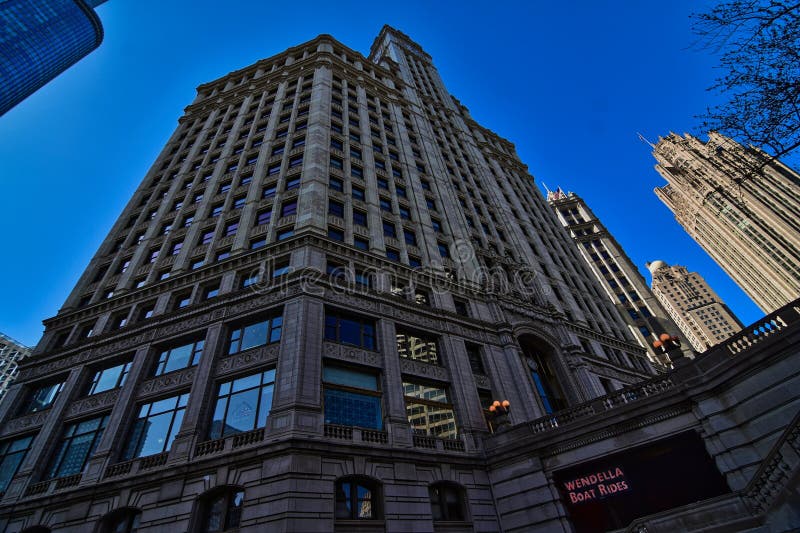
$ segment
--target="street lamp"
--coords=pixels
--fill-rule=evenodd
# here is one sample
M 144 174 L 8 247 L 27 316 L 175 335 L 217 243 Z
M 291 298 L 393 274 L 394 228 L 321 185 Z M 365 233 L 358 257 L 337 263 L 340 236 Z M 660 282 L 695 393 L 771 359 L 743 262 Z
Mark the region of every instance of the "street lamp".
M 491 428 L 493 432 L 510 426 L 511 425 L 509 417 L 510 409 L 510 403 L 507 399 L 502 401 L 495 400 L 489 408 L 488 419 Z

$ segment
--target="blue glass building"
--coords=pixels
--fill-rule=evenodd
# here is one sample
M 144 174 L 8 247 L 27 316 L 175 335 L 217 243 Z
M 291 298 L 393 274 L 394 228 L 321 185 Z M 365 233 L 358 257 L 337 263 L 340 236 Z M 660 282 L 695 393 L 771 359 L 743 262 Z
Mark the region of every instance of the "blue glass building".
M 99 46 L 103 38 L 103 30 L 99 19 L 93 8 L 103 1 L 65 0 L 0 0 L 0 93 L 0 117 L 20 102 Z

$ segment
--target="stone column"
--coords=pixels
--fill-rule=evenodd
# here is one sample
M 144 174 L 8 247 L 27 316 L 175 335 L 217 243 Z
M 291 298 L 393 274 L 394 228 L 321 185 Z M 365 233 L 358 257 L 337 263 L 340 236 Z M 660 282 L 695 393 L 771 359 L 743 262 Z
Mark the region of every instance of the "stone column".
M 382 318 L 377 325 L 378 342 L 383 361 L 385 389 L 383 393 L 386 426 L 391 438 L 392 446 L 407 447 L 413 446 L 411 428 L 408 422 L 403 391 L 401 366 L 397 350 L 396 331 L 394 322 Z
M 122 448 L 123 443 L 126 442 L 127 433 L 130 429 L 126 423 L 135 412 L 135 397 L 140 383 L 150 369 L 149 358 L 150 344 L 139 348 L 135 353 L 129 373 L 113 407 L 107 424 L 102 437 L 93 455 L 89 460 L 82 479 L 81 484 L 93 483 L 100 479 L 105 468 L 108 464 L 119 459 Z
M 32 480 L 40 477 L 49 463 L 49 453 L 55 442 L 61 438 L 62 432 L 58 428 L 63 425 L 63 417 L 79 382 L 83 366 L 72 368 L 65 382 L 63 389 L 56 399 L 53 405 L 47 412 L 47 416 L 34 441 L 31 448 L 27 454 L 16 475 L 9 485 L 4 500 L 16 500 L 21 496 L 23 488 Z
M 479 435 L 487 434 L 487 425 L 483 412 L 463 339 L 443 335 L 440 340 L 446 360 L 447 366 L 450 370 L 452 402 L 456 410 L 460 429 L 465 435 L 468 447 L 473 448 L 480 439 Z
M 284 307 L 282 336 L 276 372 L 276 384 L 271 413 L 268 422 L 270 433 L 298 432 L 315 434 L 321 434 L 323 422 L 321 407 L 321 385 L 322 333 L 324 326 L 324 309 L 322 301 L 308 296 L 302 296 L 288 302 Z
M 224 342 L 222 335 L 223 324 L 219 323 L 209 327 L 206 334 L 202 355 L 199 363 L 195 371 L 188 403 L 183 418 L 180 431 L 176 435 L 169 451 L 169 463 L 182 462 L 188 458 L 195 443 L 206 439 L 201 435 L 198 439 L 198 431 L 202 431 L 206 428 L 200 423 L 212 400 L 209 396 L 213 379 L 213 370 L 217 360 L 216 354 L 222 353 Z

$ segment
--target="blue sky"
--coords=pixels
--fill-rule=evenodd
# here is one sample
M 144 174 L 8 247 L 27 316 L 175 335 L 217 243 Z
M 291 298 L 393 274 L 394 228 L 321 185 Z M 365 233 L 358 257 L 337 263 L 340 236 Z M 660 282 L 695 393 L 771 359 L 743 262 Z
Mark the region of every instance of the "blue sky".
M 637 138 L 637 131 L 654 140 L 670 132 L 696 131 L 698 121 L 694 117 L 713 104 L 715 96 L 705 90 L 716 76 L 714 56 L 692 47 L 689 14 L 709 2 L 678 0 L 667 3 L 644 1 L 489 2 L 447 1 L 400 2 L 401 11 L 381 2 L 287 2 L 196 0 L 109 0 L 97 9 L 106 31 L 102 46 L 0 119 L 0 181 L 4 194 L 0 231 L 4 260 L 0 266 L 0 331 L 32 346 L 40 339 L 42 320 L 55 314 L 178 122 L 184 108 L 193 99 L 196 86 L 326 32 L 365 55 L 383 24 L 391 24 L 411 36 L 431 54 L 447 86 L 480 123 L 513 142 L 538 183 L 580 193 L 644 272 L 644 263 L 658 258 L 701 273 L 746 325 L 763 314 L 688 236 L 651 191 L 664 183 L 654 170 L 650 149 Z

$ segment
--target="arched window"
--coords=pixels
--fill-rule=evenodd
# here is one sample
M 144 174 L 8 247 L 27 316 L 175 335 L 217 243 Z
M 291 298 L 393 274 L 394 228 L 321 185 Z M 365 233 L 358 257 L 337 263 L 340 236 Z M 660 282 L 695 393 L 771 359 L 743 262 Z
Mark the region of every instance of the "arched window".
M 433 521 L 466 521 L 467 517 L 465 501 L 465 492 L 462 487 L 454 483 L 445 482 L 441 482 L 429 486 L 429 492 L 432 510 Z
M 524 335 L 518 340 L 523 351 L 533 384 L 545 413 L 549 414 L 567 407 L 564 391 L 560 384 L 557 371 L 554 365 L 552 350 L 544 343 L 529 335 Z
M 99 525 L 98 533 L 136 533 L 138 530 L 141 516 L 141 512 L 137 509 L 133 508 L 118 509 L 109 513 L 102 518 Z
M 335 484 L 335 519 L 340 520 L 371 520 L 381 518 L 381 505 L 380 484 L 370 479 L 350 476 L 338 479 Z
M 225 487 L 219 489 L 215 489 L 201 496 L 198 507 L 198 521 L 195 529 L 196 533 L 210 533 L 221 532 L 239 529 L 244 498 L 244 490 L 236 487 Z

